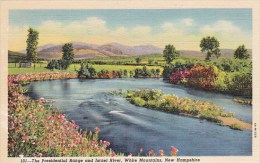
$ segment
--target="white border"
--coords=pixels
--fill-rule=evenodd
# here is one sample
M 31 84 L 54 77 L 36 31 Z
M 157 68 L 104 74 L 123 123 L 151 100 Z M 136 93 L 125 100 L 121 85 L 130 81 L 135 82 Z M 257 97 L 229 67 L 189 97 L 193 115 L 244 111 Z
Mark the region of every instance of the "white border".
M 48 0 L 30 1 L 21 0 L 17 1 L 1 1 L 0 4 L 0 61 L 0 113 L 0 141 L 1 139 L 0 147 L 0 162 L 6 163 L 13 162 L 11 163 L 21 162 L 21 158 L 7 158 L 7 136 L 8 132 L 7 127 L 7 86 L 8 64 L 8 14 L 9 10 L 18 9 L 91 9 L 159 9 L 194 8 L 251 8 L 253 16 L 253 41 L 252 45 L 253 73 L 253 128 L 255 123 L 257 124 L 256 131 L 257 138 L 254 138 L 255 134 L 254 135 L 255 130 L 252 131 L 253 152 L 253 156 L 229 156 L 221 157 L 223 156 L 198 157 L 201 161 L 199 162 L 209 162 L 213 163 L 220 162 L 235 162 L 233 163 L 241 162 L 245 162 L 249 163 L 260 162 L 259 156 L 260 152 L 259 147 L 259 131 L 260 99 L 260 89 L 259 85 L 260 81 L 260 70 L 259 66 L 260 60 L 260 42 L 259 37 L 260 21 L 260 17 L 259 13 L 260 9 L 260 1 L 256 0 L 183 0 L 135 0 L 78 0 L 64 1 L 60 0 L 52 1 Z M 195 158 L 193 157 L 178 157 L 181 158 Z

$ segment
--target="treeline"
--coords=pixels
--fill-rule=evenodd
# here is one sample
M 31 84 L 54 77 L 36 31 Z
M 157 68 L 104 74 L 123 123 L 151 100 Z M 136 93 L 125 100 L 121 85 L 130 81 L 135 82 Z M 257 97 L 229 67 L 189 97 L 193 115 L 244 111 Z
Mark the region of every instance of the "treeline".
M 159 69 L 160 68 L 148 70 L 146 66 L 144 66 L 141 68 L 136 68 L 134 71 L 125 69 L 121 69 L 116 71 L 114 70 L 110 71 L 103 69 L 98 72 L 97 72 L 95 68 L 93 68 L 90 64 L 86 63 L 81 63 L 81 66 L 79 70 L 76 70 L 78 75 L 78 78 L 117 78 L 130 77 L 141 78 L 156 77 L 156 78 L 160 77 L 161 70 Z
M 101 58 L 83 59 L 74 59 L 72 63 L 79 64 L 82 62 L 87 62 L 91 64 L 104 65 L 159 65 L 163 63 L 164 61 L 163 57 L 162 59 L 162 54 L 149 54 L 147 55 L 143 55 L 135 57 L 136 56 L 127 56 L 109 57 Z

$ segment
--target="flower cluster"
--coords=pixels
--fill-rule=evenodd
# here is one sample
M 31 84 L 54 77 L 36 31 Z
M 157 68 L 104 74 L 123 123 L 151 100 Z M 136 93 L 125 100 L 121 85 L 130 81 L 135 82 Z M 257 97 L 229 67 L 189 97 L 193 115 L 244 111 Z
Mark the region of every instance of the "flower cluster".
M 9 76 L 8 89 L 8 142 L 8 155 L 14 157 L 21 155 L 33 157 L 31 156 L 113 156 L 118 155 L 110 149 L 109 150 L 110 143 L 107 141 L 98 140 L 98 134 L 101 130 L 97 127 L 94 133 L 80 130 L 78 125 L 73 121 L 68 121 L 64 115 L 60 113 L 58 109 L 51 108 L 50 101 L 41 98 L 37 100 L 33 100 L 23 94 L 23 90 L 21 84 L 27 83 L 31 81 L 53 79 L 57 78 L 59 79 L 68 77 L 69 78 L 74 78 L 74 74 L 62 73 L 61 74 L 55 73 L 47 73 L 43 74 Z
M 185 79 L 186 79 L 186 78 L 190 71 L 187 69 L 184 70 L 172 72 L 172 74 L 170 76 L 170 82 L 177 84 L 178 84 Z
M 68 79 L 77 78 L 77 74 L 73 73 L 61 72 L 48 72 L 48 73 L 30 74 L 11 75 L 8 75 L 8 82 L 19 84 L 26 84 L 33 81 L 51 80 L 58 79 Z
M 218 71 L 217 67 L 213 66 L 206 66 L 196 65 L 189 69 L 188 69 L 173 71 L 170 76 L 170 82 L 174 83 L 175 84 L 186 84 L 192 87 L 208 90 L 214 90 L 214 83 L 218 76 Z

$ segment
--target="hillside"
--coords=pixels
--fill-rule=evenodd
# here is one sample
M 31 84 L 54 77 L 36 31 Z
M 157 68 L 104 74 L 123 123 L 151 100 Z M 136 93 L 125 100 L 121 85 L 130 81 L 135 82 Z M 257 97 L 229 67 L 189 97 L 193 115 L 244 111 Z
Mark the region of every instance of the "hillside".
M 121 44 L 114 42 L 107 44 L 101 45 L 91 44 L 80 42 L 73 42 L 74 52 L 76 60 L 77 59 L 102 58 L 110 57 L 133 56 L 138 56 L 142 55 L 155 54 L 159 53 L 162 54 L 163 50 L 164 49 L 151 45 L 129 46 Z M 50 59 L 58 59 L 62 57 L 62 45 L 46 44 L 47 45 L 39 46 L 38 49 L 38 54 L 39 58 Z M 181 56 L 186 58 L 190 58 L 205 59 L 205 54 L 199 51 L 189 50 L 180 50 Z M 14 58 L 20 60 L 25 54 L 17 52 L 10 51 L 9 54 L 9 62 L 14 62 Z M 233 58 L 234 50 L 230 49 L 221 49 L 222 54 L 220 58 Z M 249 49 L 250 56 L 252 55 L 252 51 L 253 50 Z
M 24 57 L 25 59 L 26 55 L 26 54 L 18 52 L 10 51 L 8 51 L 8 62 L 15 62 L 23 60 Z
M 124 56 L 133 56 L 149 54 L 156 53 L 162 53 L 163 49 L 157 47 L 152 45 L 131 46 L 129 46 L 113 42 L 113 43 L 106 44 L 102 45 L 89 44 L 80 42 L 74 42 L 73 44 L 75 56 L 76 59 L 85 58 L 105 57 Z M 48 46 L 50 45 L 49 43 L 47 47 L 46 45 L 38 47 L 39 51 L 38 50 L 39 57 L 49 59 L 56 59 L 61 58 L 62 54 L 62 45 L 58 45 Z

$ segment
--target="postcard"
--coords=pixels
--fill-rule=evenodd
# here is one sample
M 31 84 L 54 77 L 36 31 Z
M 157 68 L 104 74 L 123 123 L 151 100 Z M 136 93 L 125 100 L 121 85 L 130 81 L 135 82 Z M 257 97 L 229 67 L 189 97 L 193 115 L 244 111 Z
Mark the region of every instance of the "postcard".
M 127 162 L 131 163 L 138 162 L 198 163 L 241 162 L 254 163 L 260 161 L 259 152 L 259 78 L 260 70 L 258 66 L 260 49 L 259 30 L 259 2 L 255 0 L 243 1 L 172 1 L 168 0 L 156 1 L 149 0 L 133 1 L 107 0 L 37 1 L 0 1 L 1 31 L 1 73 L 1 162 L 9 163 L 84 163 L 89 162 L 104 163 Z

